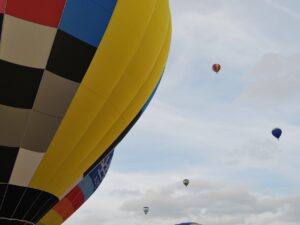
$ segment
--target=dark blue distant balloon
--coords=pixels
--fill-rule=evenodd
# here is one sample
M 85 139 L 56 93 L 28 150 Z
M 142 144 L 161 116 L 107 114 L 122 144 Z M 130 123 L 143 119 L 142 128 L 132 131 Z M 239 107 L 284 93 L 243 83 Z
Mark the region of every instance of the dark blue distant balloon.
M 272 131 L 272 135 L 278 139 L 279 139 L 282 133 L 282 130 L 279 128 L 274 128 Z

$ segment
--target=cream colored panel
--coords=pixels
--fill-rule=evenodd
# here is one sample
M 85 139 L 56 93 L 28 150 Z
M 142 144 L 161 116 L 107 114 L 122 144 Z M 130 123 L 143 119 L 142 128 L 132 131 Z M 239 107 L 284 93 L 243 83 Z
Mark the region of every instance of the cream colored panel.
M 52 46 L 56 32 L 56 29 L 41 25 L 30 22 L 7 15 L 4 16 L 1 40 L 0 58 L 13 63 L 36 68 L 45 68 Z
M 39 153 L 20 148 L 14 167 L 9 183 L 12 184 L 23 186 L 27 186 L 33 175 L 42 158 L 44 155 L 44 153 Z

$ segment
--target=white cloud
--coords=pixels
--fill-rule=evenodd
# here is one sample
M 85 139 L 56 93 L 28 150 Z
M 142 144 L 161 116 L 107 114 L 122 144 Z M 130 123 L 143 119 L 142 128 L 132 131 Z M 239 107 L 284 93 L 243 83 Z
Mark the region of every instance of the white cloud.
M 287 57 L 282 56 L 278 54 L 267 54 L 259 61 L 246 77 L 245 82 L 245 89 L 237 99 L 238 103 L 241 104 L 245 103 L 251 106 L 256 107 L 268 111 L 276 111 L 288 113 L 299 113 L 300 111 L 299 101 L 300 95 L 300 55 L 294 55 Z
M 163 225 L 168 224 L 173 225 L 180 222 L 189 221 L 193 221 L 201 223 L 205 225 L 222 225 L 226 224 L 239 225 L 295 225 L 299 222 L 300 196 L 292 196 L 288 197 L 263 194 L 259 194 L 248 190 L 243 186 L 231 185 L 222 181 L 212 181 L 204 177 L 198 176 L 193 176 L 190 185 L 186 188 L 182 183 L 182 179 L 181 174 L 138 174 L 140 173 L 119 174 L 111 171 L 101 190 L 97 192 L 83 209 L 85 217 L 76 215 L 65 224 L 75 225 L 85 223 L 90 225 L 103 224 L 111 225 L 124 224 L 142 225 L 150 224 Z M 143 206 L 150 206 L 150 211 L 146 217 L 143 212 Z M 124 187 L 126 189 L 126 193 L 124 196 Z

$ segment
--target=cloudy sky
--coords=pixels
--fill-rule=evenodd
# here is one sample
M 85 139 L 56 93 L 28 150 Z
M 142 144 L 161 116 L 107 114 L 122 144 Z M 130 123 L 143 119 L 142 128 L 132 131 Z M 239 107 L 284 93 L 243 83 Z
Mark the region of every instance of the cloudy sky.
M 300 0 L 170 0 L 173 20 L 173 37 L 170 56 L 163 79 L 156 95 L 147 111 L 117 149 L 107 176 L 99 189 L 77 213 L 64 224 L 68 225 L 172 225 L 182 222 L 192 221 L 207 225 L 299 225 L 300 217 L 300 87 Z M 281 127 L 283 131 L 282 139 L 278 141 L 272 137 L 270 132 L 275 127 Z M 212 63 L 221 63 L 222 69 L 217 76 L 211 70 Z M 182 183 L 183 178 L 191 179 L 189 187 L 185 188 Z M 150 206 L 150 212 L 146 217 L 142 211 L 143 206 Z

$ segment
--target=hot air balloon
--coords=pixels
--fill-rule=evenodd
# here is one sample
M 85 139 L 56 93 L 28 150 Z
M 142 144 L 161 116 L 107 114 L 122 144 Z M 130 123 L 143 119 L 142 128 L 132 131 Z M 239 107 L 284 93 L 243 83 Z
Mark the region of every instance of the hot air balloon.
M 175 224 L 178 225 L 202 225 L 197 223 L 191 222 L 187 222 L 185 223 Z
M 219 64 L 213 64 L 212 66 L 212 70 L 217 73 L 220 71 L 221 67 L 221 65 Z
M 143 206 L 143 210 L 145 214 L 146 215 L 147 215 L 149 211 L 149 207 L 145 206 L 144 208 Z
M 272 135 L 278 139 L 279 141 L 279 139 L 282 134 L 282 130 L 279 128 L 274 128 L 272 131 Z
M 171 24 L 168 0 L 112 0 L 108 1 L 98 0 L 42 0 L 0 0 L 0 29 L 1 33 L 0 48 L 0 201 L 0 224 L 31 225 L 60 225 L 85 202 L 101 183 L 109 166 L 115 148 L 142 114 L 153 96 L 163 73 L 169 50 L 171 33 Z
M 188 179 L 184 179 L 183 182 L 184 185 L 187 186 L 189 185 L 189 180 Z

